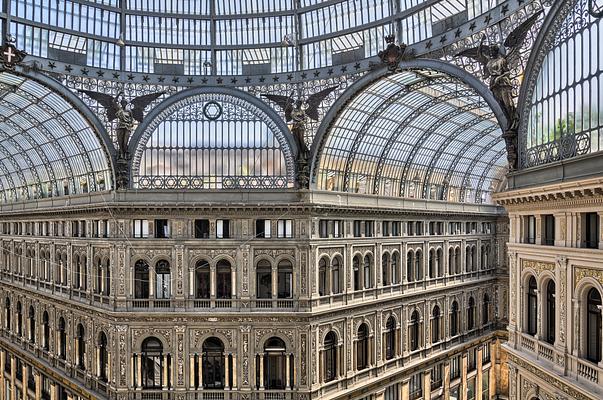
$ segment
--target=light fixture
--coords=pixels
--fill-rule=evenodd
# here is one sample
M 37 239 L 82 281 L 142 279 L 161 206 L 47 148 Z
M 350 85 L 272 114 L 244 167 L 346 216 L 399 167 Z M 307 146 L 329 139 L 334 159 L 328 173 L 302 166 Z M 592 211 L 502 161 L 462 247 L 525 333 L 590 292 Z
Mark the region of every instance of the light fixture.
M 116 45 L 120 47 L 124 47 L 125 45 L 124 36 L 123 38 L 123 33 L 121 33 L 117 41 L 116 40 Z

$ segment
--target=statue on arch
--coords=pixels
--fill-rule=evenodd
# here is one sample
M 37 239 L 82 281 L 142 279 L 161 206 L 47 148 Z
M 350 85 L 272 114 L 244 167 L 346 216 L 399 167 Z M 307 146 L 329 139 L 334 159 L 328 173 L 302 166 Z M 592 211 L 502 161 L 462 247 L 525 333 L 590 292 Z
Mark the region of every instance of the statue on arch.
M 301 188 L 309 188 L 310 163 L 309 156 L 310 158 L 309 150 L 306 144 L 305 139 L 306 123 L 308 118 L 315 121 L 319 120 L 318 110 L 320 105 L 329 94 L 339 87 L 339 85 L 328 87 L 309 96 L 305 100 L 300 97 L 294 99 L 294 92 L 289 96 L 269 94 L 262 94 L 260 95 L 275 103 L 282 109 L 285 114 L 285 119 L 289 126 L 297 146 L 299 152 L 297 161 L 298 171 L 298 182 Z
M 519 117 L 513 93 L 515 88 L 511 75 L 512 71 L 520 66 L 521 58 L 520 51 L 531 29 L 543 12 L 539 11 L 528 18 L 510 33 L 502 44 L 495 44 L 485 43 L 486 39 L 485 34 L 481 40 L 479 46 L 467 49 L 457 53 L 455 57 L 467 57 L 475 60 L 481 64 L 484 79 L 489 79 L 489 86 L 494 98 L 498 101 L 508 120 L 508 126 L 503 128 L 503 137 L 506 143 L 509 165 L 511 169 L 515 169 L 517 160 L 517 133 L 519 122 Z
M 110 122 L 117 119 L 118 123 L 117 128 L 117 143 L 118 147 L 117 152 L 118 159 L 128 159 L 129 155 L 127 149 L 130 136 L 134 129 L 135 121 L 139 123 L 143 122 L 144 112 L 145 108 L 155 100 L 167 92 L 163 91 L 136 97 L 130 101 L 126 101 L 123 91 L 119 91 L 115 97 L 108 94 L 85 90 L 78 90 L 95 100 L 106 109 L 107 120 Z

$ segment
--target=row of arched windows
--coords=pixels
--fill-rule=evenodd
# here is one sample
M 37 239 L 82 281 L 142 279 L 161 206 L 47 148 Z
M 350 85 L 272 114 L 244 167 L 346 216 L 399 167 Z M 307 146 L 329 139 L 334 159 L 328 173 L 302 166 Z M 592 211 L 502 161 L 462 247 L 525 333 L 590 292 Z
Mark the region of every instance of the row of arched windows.
M 10 298 L 6 297 L 4 303 L 4 329 L 27 341 L 32 344 L 36 344 L 39 336 L 41 349 L 47 352 L 51 350 L 52 332 L 56 335 L 56 347 L 54 351 L 59 359 L 66 360 L 68 352 L 68 336 L 66 321 L 62 316 L 57 320 L 56 329 L 52 331 L 48 311 L 42 313 L 41 324 L 38 328 L 35 309 L 32 305 L 28 309 L 26 322 L 21 301 L 15 303 L 13 320 L 13 311 Z M 75 365 L 82 370 L 86 370 L 88 352 L 86 329 L 80 322 L 76 327 L 74 334 L 74 347 L 73 352 Z M 97 337 L 96 347 L 97 351 L 97 376 L 102 380 L 108 380 L 108 341 L 105 332 L 100 332 Z
M 339 341 L 337 332 L 331 331 L 326 334 L 323 343 L 322 362 L 323 378 L 325 382 L 337 379 L 343 366 L 340 353 L 342 345 Z M 367 323 L 361 323 L 357 329 L 354 341 L 354 361 L 356 370 L 362 370 L 374 364 L 371 335 Z M 407 327 L 408 350 L 411 352 L 420 350 L 424 344 L 423 332 L 424 328 L 424 322 L 418 310 L 414 309 L 410 315 Z M 386 321 L 383 337 L 384 354 L 386 360 L 394 359 L 399 353 L 400 333 L 394 317 L 390 316 Z M 429 320 L 430 325 L 431 343 L 438 343 L 445 339 L 443 312 L 438 304 L 432 308 Z M 461 310 L 457 300 L 453 300 L 450 306 L 448 322 L 449 326 L 449 336 L 454 337 L 461 334 Z M 477 304 L 474 297 L 470 296 L 467 302 L 466 313 L 466 331 L 471 331 L 478 328 Z M 484 294 L 482 300 L 481 327 L 487 326 L 491 319 L 491 301 L 488 294 Z
M 540 289 L 535 276 L 531 275 L 527 279 L 527 285 L 525 291 L 524 303 L 525 316 L 523 330 L 528 335 L 536 336 L 552 345 L 555 343 L 557 323 L 556 316 L 556 287 L 554 279 L 548 279 L 543 282 Z M 592 287 L 585 291 L 584 298 L 580 300 L 584 306 L 579 315 L 581 330 L 575 334 L 580 334 L 581 342 L 579 351 L 582 357 L 594 363 L 599 363 L 602 359 L 602 340 L 603 328 L 601 312 L 603 305 L 601 294 L 597 288 Z

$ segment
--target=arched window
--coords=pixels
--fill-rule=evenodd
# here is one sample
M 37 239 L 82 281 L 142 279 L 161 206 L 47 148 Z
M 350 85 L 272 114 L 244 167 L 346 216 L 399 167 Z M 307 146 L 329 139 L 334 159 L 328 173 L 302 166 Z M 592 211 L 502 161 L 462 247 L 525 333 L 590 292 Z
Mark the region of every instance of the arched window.
M 270 262 L 267 260 L 260 260 L 256 266 L 256 283 L 257 291 L 256 295 L 258 299 L 267 299 L 272 298 L 272 268 Z
M 204 341 L 202 348 L 203 353 L 202 355 L 203 387 L 207 389 L 221 389 L 225 387 L 225 366 L 224 347 L 223 343 L 219 338 L 211 337 Z
M 555 305 L 555 283 L 552 279 L 548 281 L 546 289 L 546 310 L 545 314 L 546 322 L 546 334 L 545 332 L 546 341 L 551 344 L 554 344 L 555 340 L 555 335 L 556 321 L 555 316 L 556 312 Z
M 455 259 L 454 263 L 455 267 L 455 273 L 457 274 L 461 274 L 462 265 L 461 262 L 461 252 L 460 247 L 457 247 L 455 250 Z
M 407 254 L 407 281 L 412 283 L 415 279 L 414 272 L 414 253 L 411 249 Z
M 163 345 L 156 337 L 149 337 L 144 340 L 141 347 L 141 356 L 142 384 L 143 388 L 155 389 L 159 389 L 163 387 L 163 383 L 164 363 L 167 363 L 168 372 L 166 377 L 168 380 L 170 375 L 169 368 L 169 357 L 165 357 L 163 353 Z M 169 379 L 168 381 L 168 388 L 169 386 Z
M 283 260 L 279 262 L 277 269 L 278 279 L 278 298 L 288 299 L 293 297 L 293 267 L 292 263 L 288 260 Z
M 149 267 L 147 263 L 143 260 L 139 260 L 135 262 L 134 281 L 134 294 L 135 298 L 140 299 L 148 299 L 150 294 L 149 289 Z
M 11 304 L 10 299 L 6 296 L 5 303 L 4 311 L 5 321 L 5 329 L 8 331 L 12 330 L 11 329 Z
M 96 263 L 95 271 L 96 269 L 95 292 L 95 293 L 100 294 L 102 294 L 104 289 L 103 284 L 104 286 L 104 281 L 103 279 L 105 271 L 103 271 L 103 265 L 101 260 L 97 259 L 95 265 Z
M 450 275 L 454 275 L 455 273 L 455 259 L 454 250 L 453 248 L 449 248 L 448 261 L 448 274 Z
M 324 343 L 324 381 L 327 382 L 334 380 L 337 378 L 337 336 L 332 330 L 325 336 Z
M 291 363 L 287 364 L 286 346 L 282 339 L 276 337 L 272 337 L 265 342 L 264 349 L 264 381 L 265 389 L 272 390 L 281 390 L 290 387 L 290 382 L 286 381 L 287 375 L 291 376 Z M 288 374 L 287 374 L 287 365 L 290 369 Z
M 527 328 L 526 332 L 531 335 L 535 335 L 537 330 L 537 285 L 536 280 L 532 275 L 528 281 L 527 302 Z
M 457 300 L 453 301 L 451 305 L 450 316 L 450 336 L 453 337 L 459 334 L 459 312 L 458 305 Z
M 410 351 L 415 351 L 419 349 L 419 343 L 420 339 L 419 334 L 419 325 L 420 323 L 419 318 L 419 314 L 416 309 L 411 315 L 410 323 L 409 328 L 409 341 Z
M 587 314 L 586 339 L 587 343 L 586 350 L 586 358 L 590 361 L 598 364 L 601 360 L 601 342 L 602 322 L 601 311 L 602 301 L 601 296 L 598 290 L 594 288 L 591 288 L 587 295 Z
M 98 348 L 98 367 L 99 365 L 98 375 L 99 379 L 106 382 L 108 377 L 107 373 L 108 369 L 108 350 L 107 345 L 108 341 L 106 336 L 104 332 L 99 333 Z
M 472 271 L 476 271 L 478 270 L 477 259 L 477 248 L 474 244 L 472 247 L 471 245 L 471 263 Z
M 105 273 L 105 274 L 104 295 L 109 296 L 111 293 L 111 273 L 110 262 L 108 258 L 105 262 L 105 269 L 104 267 Z
M 86 256 L 82 256 L 81 258 L 80 256 L 80 275 L 81 273 L 80 280 L 81 278 L 80 289 L 86 291 L 87 289 L 87 280 L 88 276 L 87 269 L 87 260 Z
M 484 294 L 483 302 L 482 307 L 483 307 L 482 314 L 482 325 L 487 326 L 490 322 L 490 299 L 488 295 L 489 294 Z
M 29 331 L 28 338 L 31 343 L 35 343 L 36 341 L 36 328 L 35 311 L 33 306 L 30 306 L 29 309 L 28 315 L 29 327 Z
M 429 278 L 432 279 L 436 278 L 436 268 L 435 255 L 435 251 L 434 249 L 430 249 L 429 253 L 428 268 Z
M 466 246 L 465 249 L 465 271 L 467 272 L 471 272 L 472 270 L 472 263 L 471 248 L 470 246 Z
M 339 257 L 334 257 L 331 262 L 331 290 L 333 294 L 337 294 L 341 293 L 341 286 L 340 282 L 341 278 L 340 271 L 341 273 L 340 265 L 341 267 L 341 261 Z
M 219 299 L 230 299 L 232 296 L 232 284 L 231 269 L 231 265 L 229 261 L 223 259 L 217 262 L 216 267 L 216 275 L 217 279 L 216 286 L 216 297 Z
M 415 280 L 423 280 L 424 278 L 423 263 L 423 258 L 422 251 L 418 250 L 417 250 L 415 254 L 415 269 L 416 271 L 415 276 Z
M 470 331 L 474 329 L 475 327 L 475 316 L 476 310 L 475 301 L 473 297 L 470 297 L 468 301 L 467 316 L 467 330 Z
M 210 266 L 208 261 L 204 260 L 198 260 L 195 266 L 195 284 L 196 288 L 195 295 L 197 299 L 210 299 Z
M 391 256 L 391 278 L 392 284 L 396 284 L 400 283 L 399 259 L 399 255 L 397 252 L 393 252 Z
M 171 296 L 171 282 L 170 263 L 165 260 L 160 260 L 155 264 L 156 287 L 156 292 L 155 297 L 158 299 L 169 299 Z
M 76 290 L 80 288 L 80 282 L 81 276 L 80 278 L 81 270 L 80 272 L 81 264 L 79 259 L 79 255 L 75 255 L 73 262 L 74 266 L 73 286 Z
M 328 274 L 327 269 L 327 264 L 328 262 L 326 257 L 324 257 L 319 260 L 319 294 L 320 296 L 324 296 L 328 294 L 328 285 L 327 278 Z
M 21 302 L 17 302 L 16 307 L 16 325 L 17 323 L 16 329 L 16 333 L 19 337 L 23 335 L 23 323 L 22 306 Z
M 391 270 L 389 269 L 391 268 L 390 263 L 390 257 L 389 253 L 384 253 L 382 256 L 382 282 L 383 286 L 387 286 L 391 283 L 389 278 Z
M 58 354 L 60 359 L 65 360 L 66 358 L 66 348 L 67 342 L 66 325 L 65 321 L 63 317 L 59 317 L 58 327 L 58 331 L 59 343 Z
M 436 252 L 436 262 L 437 276 L 441 278 L 444 274 L 443 265 L 444 258 L 443 260 L 443 250 L 439 247 Z
M 85 330 L 82 324 L 78 324 L 76 332 L 77 357 L 77 365 L 79 369 L 85 370 L 86 355 Z
M 372 258 L 371 256 L 367 254 L 364 258 L 364 288 L 371 288 L 373 285 L 372 270 Z
M 438 305 L 435 305 L 432 311 L 431 328 L 431 335 L 432 335 L 431 339 L 432 343 L 436 343 L 440 341 L 441 334 L 440 329 L 440 325 L 441 314 L 440 309 Z
M 387 361 L 395 357 L 396 351 L 396 340 L 395 336 L 396 330 L 396 323 L 394 317 L 390 316 L 387 321 L 386 325 L 385 344 L 385 354 Z
M 356 345 L 356 369 L 361 370 L 367 368 L 369 363 L 368 356 L 369 358 L 369 351 L 368 347 L 369 339 L 369 331 L 367 325 L 363 323 L 359 327 L 357 332 Z
M 44 350 L 47 351 L 49 350 L 50 340 L 50 331 L 49 316 L 48 312 L 44 311 L 42 319 L 43 329 L 43 341 L 42 345 Z
M 358 255 L 353 258 L 353 271 L 354 289 L 355 291 L 360 290 L 362 290 L 362 275 L 360 269 L 360 258 Z

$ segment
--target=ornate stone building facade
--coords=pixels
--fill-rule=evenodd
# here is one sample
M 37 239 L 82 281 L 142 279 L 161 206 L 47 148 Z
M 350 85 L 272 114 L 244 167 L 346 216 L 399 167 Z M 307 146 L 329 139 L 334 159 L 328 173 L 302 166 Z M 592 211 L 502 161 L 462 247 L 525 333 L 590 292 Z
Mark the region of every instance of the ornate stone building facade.
M 451 204 L 446 213 L 399 207 L 385 199 L 379 211 L 357 199 L 342 208 L 335 195 L 322 195 L 318 204 L 310 198 L 280 192 L 281 199 L 255 206 L 222 206 L 223 195 L 215 195 L 204 205 L 165 200 L 159 210 L 143 197 L 131 192 L 126 200 L 104 198 L 103 203 L 71 204 L 59 215 L 54 207 L 41 204 L 36 213 L 16 213 L 2 218 L 2 288 L 1 386 L 6 399 L 34 398 L 231 399 L 390 398 L 460 398 L 463 386 L 476 398 L 487 399 L 504 388 L 501 380 L 500 327 L 505 323 L 507 290 L 500 274 L 505 265 L 506 220 L 495 206 L 477 206 L 470 215 Z M 127 231 L 126 239 L 114 236 Z

